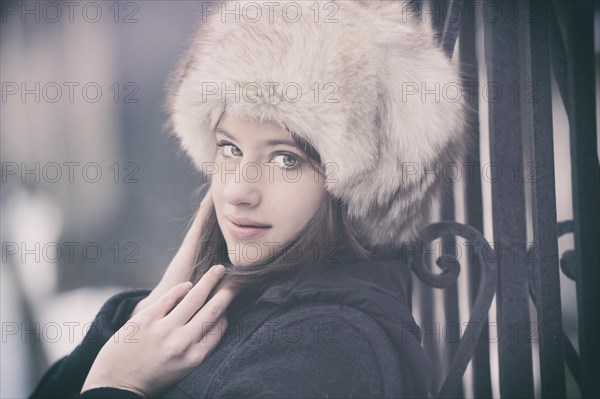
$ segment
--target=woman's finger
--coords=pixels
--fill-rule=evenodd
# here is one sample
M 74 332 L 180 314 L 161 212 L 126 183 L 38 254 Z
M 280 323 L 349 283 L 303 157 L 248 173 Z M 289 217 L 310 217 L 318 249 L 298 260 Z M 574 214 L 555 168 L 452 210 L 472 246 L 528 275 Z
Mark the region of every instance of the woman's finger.
M 215 265 L 208 270 L 191 290 L 171 312 L 165 316 L 165 321 L 180 326 L 185 325 L 199 309 L 203 307 L 209 294 L 224 274 L 224 267 L 221 265 Z
M 237 293 L 234 289 L 227 287 L 219 290 L 188 322 L 184 328 L 187 330 L 186 335 L 191 336 L 197 336 L 199 340 L 202 336 L 202 335 L 207 333 L 207 327 L 221 319 L 225 315 L 225 311 L 237 294 Z
M 181 258 L 176 261 L 191 263 L 193 261 L 200 243 L 200 238 L 202 230 L 202 225 L 205 221 L 210 211 L 214 206 L 212 199 L 212 195 L 209 189 L 197 211 L 191 226 L 183 240 L 182 244 L 175 257 L 176 258 Z
M 199 245 L 204 222 L 213 205 L 212 198 L 209 191 L 202 205 L 195 215 L 191 225 L 180 247 L 167 268 L 161 280 L 148 297 L 138 303 L 132 314 L 135 314 L 164 295 L 171 288 L 190 279 L 192 274 L 193 266 Z
M 140 311 L 152 318 L 157 320 L 163 318 L 177 305 L 180 300 L 185 297 L 192 287 L 192 283 L 188 281 L 177 285 L 171 288 L 156 301 L 146 308 Z
M 200 243 L 200 236 L 202 231 L 203 213 L 198 210 L 190 227 L 184 238 L 180 247 L 171 262 L 171 264 L 186 265 L 191 265 L 194 261 L 195 256 Z
M 201 364 L 212 352 L 220 342 L 222 338 L 226 333 L 228 324 L 225 316 L 222 316 L 216 323 L 210 323 L 210 328 L 207 323 L 207 331 L 197 342 L 190 347 L 186 353 L 186 356 L 191 364 Z

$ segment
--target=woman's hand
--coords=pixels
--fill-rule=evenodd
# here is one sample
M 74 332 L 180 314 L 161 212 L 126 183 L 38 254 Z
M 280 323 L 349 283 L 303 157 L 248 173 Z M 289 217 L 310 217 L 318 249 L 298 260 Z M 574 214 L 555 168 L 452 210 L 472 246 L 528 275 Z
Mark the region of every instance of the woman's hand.
M 238 292 L 229 288 L 221 289 L 205 304 L 208 295 L 221 278 L 220 264 L 211 268 L 190 291 L 191 281 L 173 287 L 156 301 L 130 319 L 103 347 L 95 360 L 83 386 L 82 392 L 93 388 L 106 387 L 114 387 L 129 390 L 145 397 L 156 395 L 203 362 L 221 340 L 227 325 L 225 310 Z M 132 336 L 131 332 L 132 325 L 136 330 Z
M 182 244 L 163 275 L 159 283 L 147 297 L 138 302 L 132 313 L 133 316 L 150 305 L 172 288 L 177 285 L 190 280 L 195 259 L 200 243 L 200 237 L 204 222 L 214 206 L 210 188 L 202 201 L 190 228 L 184 239 Z

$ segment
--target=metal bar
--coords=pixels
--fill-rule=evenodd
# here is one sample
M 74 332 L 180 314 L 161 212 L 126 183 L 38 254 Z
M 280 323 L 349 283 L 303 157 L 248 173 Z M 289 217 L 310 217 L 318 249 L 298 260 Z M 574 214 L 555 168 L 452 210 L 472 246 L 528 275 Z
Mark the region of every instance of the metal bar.
M 447 10 L 445 6 L 449 0 L 426 0 L 421 3 L 422 5 L 421 15 L 426 19 L 430 19 L 435 32 L 438 44 L 442 44 L 442 38 L 445 20 L 445 13 Z
M 553 72 L 564 104 L 566 108 L 569 101 L 567 87 L 567 56 L 564 42 L 556 14 L 556 10 L 555 7 L 550 7 L 548 11 L 550 38 L 550 55 Z M 555 2 L 552 3 L 557 6 Z
M 461 29 L 461 24 L 464 23 L 462 18 L 460 17 L 463 9 L 463 0 L 449 0 L 446 13 L 444 16 L 444 21 L 441 38 L 442 47 L 448 58 L 452 57 L 453 52 L 458 35 Z
M 580 360 L 578 355 L 565 332 L 561 331 L 565 362 L 577 384 L 581 386 L 579 366 Z M 535 283 L 533 282 L 534 278 L 530 276 L 529 287 L 530 295 L 537 309 L 537 300 L 536 295 Z
M 462 7 L 462 0 L 449 0 L 444 6 L 442 15 L 441 44 L 443 50 L 448 58 L 452 58 L 453 52 L 460 29 L 461 25 L 461 18 L 457 18 L 458 13 Z M 458 302 L 458 281 L 444 289 L 444 306 L 446 327 L 449 329 L 452 326 L 460 326 Z M 446 198 L 442 203 L 441 216 L 442 220 L 455 220 L 454 184 L 448 180 L 446 183 Z M 454 236 L 442 237 L 442 253 L 452 258 L 456 258 L 456 240 Z M 445 356 L 445 364 L 449 364 L 455 356 L 459 346 L 459 341 L 457 340 L 444 342 Z M 459 383 L 453 397 L 460 398 L 464 397 L 463 386 Z M 460 327 L 457 330 L 460 336 Z M 442 164 L 442 169 L 446 166 Z
M 480 159 L 479 153 L 480 143 L 479 118 L 479 95 L 468 95 L 469 106 L 473 111 L 469 113 L 466 125 L 470 135 L 473 139 L 473 150 L 467 153 L 463 170 L 469 171 L 462 175 L 465 180 L 465 196 L 466 223 L 479 231 L 483 231 L 483 208 Z M 462 76 L 466 79 L 468 88 L 479 87 L 478 70 L 478 64 L 476 54 L 475 31 L 476 23 L 473 15 L 463 13 L 463 19 L 461 24 L 459 53 Z M 490 365 L 489 344 L 485 339 L 480 339 L 477 345 L 475 354 L 472 360 L 473 387 L 474 397 L 480 398 L 485 397 L 492 397 Z M 469 304 L 471 309 L 475 302 L 481 279 L 481 265 L 478 257 L 469 258 Z M 482 321 L 484 331 L 488 327 L 488 321 Z M 471 94 L 471 89 L 466 92 Z
M 535 256 L 524 261 L 532 263 L 537 303 L 537 329 L 539 344 L 541 391 L 543 397 L 565 397 L 566 393 L 562 341 L 563 330 L 561 308 L 555 187 L 553 137 L 548 15 L 548 5 L 552 8 L 552 3 L 531 2 L 526 3 L 524 20 L 524 79 L 532 88 L 532 97 L 526 96 L 523 100 L 524 113 L 529 131 L 531 164 L 529 168 L 524 168 L 521 177 L 526 184 L 531 184 L 533 238 L 535 245 Z
M 461 328 L 451 329 L 451 326 L 460 326 L 458 303 L 458 279 L 444 289 L 444 300 L 445 326 L 442 326 L 442 331 L 450 331 L 457 330 L 460 337 Z M 446 184 L 445 197 L 442 203 L 441 216 L 442 220 L 455 220 L 455 203 L 452 183 L 448 181 Z M 458 348 L 459 340 L 452 335 L 446 334 L 441 335 L 447 339 L 443 340 L 444 362 L 446 366 L 446 370 L 449 370 L 449 364 L 454 357 Z M 452 259 L 456 259 L 456 240 L 454 236 L 446 237 L 441 238 L 442 246 L 442 254 Z M 460 383 L 454 395 L 455 399 L 464 397 L 463 387 Z M 449 336 L 452 339 L 448 340 Z
M 580 363 L 580 359 L 577 353 L 569 339 L 567 335 L 563 332 L 562 336 L 563 346 L 565 353 L 565 357 L 566 363 L 572 375 L 579 387 L 581 387 L 581 374 L 579 368 Z
M 492 181 L 492 209 L 494 240 L 494 248 L 499 253 L 497 303 L 497 313 L 498 329 L 502 334 L 498 341 L 499 355 L 500 393 L 502 397 L 533 397 L 533 379 L 531 345 L 523 339 L 515 339 L 530 329 L 528 282 L 527 270 L 518 257 L 512 256 L 515 252 L 523 254 L 526 241 L 525 208 L 524 188 L 522 182 L 511 178 L 510 170 L 522 164 L 522 143 L 520 105 L 508 94 L 511 87 L 520 87 L 518 21 L 508 17 L 508 10 L 517 10 L 516 1 L 504 1 L 500 4 L 504 10 L 504 16 L 496 19 L 484 18 L 485 53 L 487 64 L 488 84 L 500 89 L 503 94 L 489 97 L 490 159 L 498 173 Z M 484 3 L 499 8 L 499 3 L 489 4 Z
M 443 380 L 446 372 L 442 366 L 442 361 L 439 350 L 440 333 L 435 324 L 434 315 L 434 296 L 432 287 L 425 282 L 421 280 L 417 282 L 416 287 L 419 297 L 419 314 L 421 318 L 422 344 L 431 362 L 435 366 L 432 371 L 432 380 L 433 386 L 437 389 Z
M 600 200 L 599 187 L 600 175 L 598 165 L 595 110 L 594 31 L 594 2 L 579 1 L 568 3 L 567 24 L 568 28 L 566 44 L 567 50 L 570 55 L 568 59 L 568 93 L 569 98 L 568 111 L 570 130 L 571 170 L 573 192 L 574 234 L 575 249 L 578 266 L 576 283 L 578 306 L 580 368 L 582 397 L 600 397 L 599 366 L 600 353 L 598 338 L 600 334 L 598 311 L 600 300 L 598 285 L 599 279 L 600 250 L 598 244 L 600 236 Z

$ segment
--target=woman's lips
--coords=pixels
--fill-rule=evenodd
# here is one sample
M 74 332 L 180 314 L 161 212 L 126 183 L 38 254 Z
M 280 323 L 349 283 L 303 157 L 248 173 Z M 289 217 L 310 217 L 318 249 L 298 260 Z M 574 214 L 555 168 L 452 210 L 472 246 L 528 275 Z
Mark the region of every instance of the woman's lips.
M 234 238 L 244 240 L 257 238 L 265 234 L 271 227 L 240 226 L 229 220 L 228 219 L 228 224 L 229 230 L 231 234 Z

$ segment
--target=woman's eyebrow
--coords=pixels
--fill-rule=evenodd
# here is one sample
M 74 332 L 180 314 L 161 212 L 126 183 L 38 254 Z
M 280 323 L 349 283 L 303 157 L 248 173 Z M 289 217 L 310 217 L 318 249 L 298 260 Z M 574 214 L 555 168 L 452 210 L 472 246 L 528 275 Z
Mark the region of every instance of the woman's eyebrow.
M 294 141 L 290 140 L 276 139 L 270 139 L 272 140 L 268 140 L 264 141 L 264 144 L 272 146 L 283 144 L 281 145 L 288 145 L 293 147 L 297 147 L 297 145 Z M 236 140 L 235 136 L 226 130 L 222 128 L 216 126 L 215 131 L 220 133 L 233 140 Z

